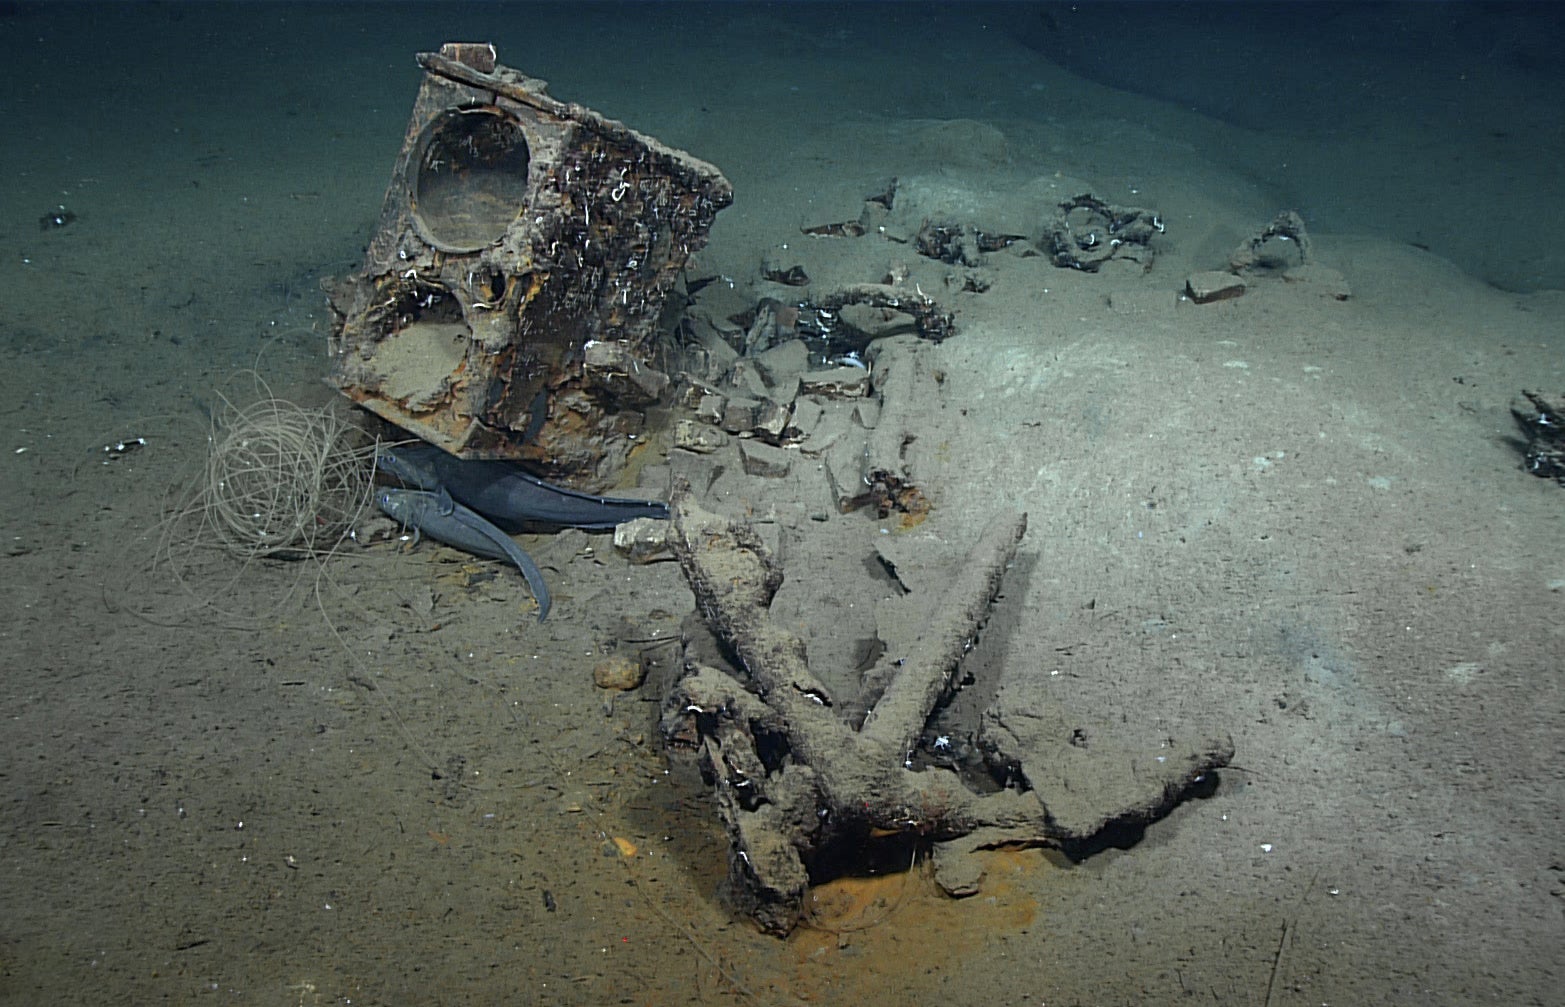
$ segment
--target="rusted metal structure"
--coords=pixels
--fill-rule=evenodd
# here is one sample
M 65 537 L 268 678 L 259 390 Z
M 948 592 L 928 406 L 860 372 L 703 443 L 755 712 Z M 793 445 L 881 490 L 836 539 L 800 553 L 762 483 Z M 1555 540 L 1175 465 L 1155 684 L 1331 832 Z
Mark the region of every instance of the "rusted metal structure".
M 669 293 L 691 253 L 703 245 L 715 214 L 733 200 L 730 183 L 714 167 L 587 109 L 548 97 L 544 83 L 498 64 L 491 44 L 452 43 L 416 57 L 426 72 L 362 270 L 327 283 L 334 317 L 329 381 L 355 402 L 458 457 L 523 459 L 550 478 L 587 489 L 607 484 L 620 472 L 643 427 L 646 407 L 659 399 L 670 381 L 657 367 L 658 322 Z

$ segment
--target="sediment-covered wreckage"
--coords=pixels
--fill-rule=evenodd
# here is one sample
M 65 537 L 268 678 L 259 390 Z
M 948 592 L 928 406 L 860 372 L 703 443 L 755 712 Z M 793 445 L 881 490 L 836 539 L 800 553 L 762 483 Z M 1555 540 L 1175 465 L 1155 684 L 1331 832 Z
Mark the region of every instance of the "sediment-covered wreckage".
M 730 879 L 737 904 L 766 931 L 786 935 L 799 921 L 807 886 L 828 871 L 850 869 L 872 846 L 895 842 L 930 845 L 940 884 L 952 894 L 971 894 L 979 878 L 965 854 L 977 848 L 1026 843 L 1083 852 L 1108 830 L 1147 823 L 1202 786 L 1233 754 L 1229 738 L 1211 739 L 1155 753 L 1101 750 L 1084 759 L 1063 716 L 1052 716 L 1014 683 L 985 715 L 980 747 L 995 776 L 994 786 L 977 790 L 956 771 L 918 759 L 928 720 L 955 688 L 959 666 L 984 627 L 1028 525 L 1024 513 L 1001 513 L 979 532 L 956 579 L 933 597 L 914 600 L 927 606 L 923 629 L 905 646 L 888 650 L 867 675 L 864 702 L 840 705 L 811 669 L 803 642 L 768 613 L 785 573 L 752 526 L 705 511 L 685 486 L 675 492 L 673 547 L 707 624 L 732 662 L 724 669 L 692 659 L 665 698 L 662 728 L 670 747 L 698 752 L 731 842 Z
M 502 65 L 489 44 L 453 43 L 419 57 L 425 76 L 363 267 L 328 284 L 333 312 L 330 382 L 356 403 L 462 460 L 511 459 L 578 490 L 612 485 L 626 470 L 632 452 L 662 434 L 655 424 L 671 417 L 672 522 L 615 539 L 636 560 L 673 549 L 697 601 L 678 672 L 665 679 L 660 728 L 671 751 L 697 757 L 730 839 L 729 873 L 738 907 L 768 932 L 785 935 L 798 923 L 809 884 L 860 869 L 881 854 L 932 855 L 937 882 L 956 896 L 977 890 L 974 849 L 1005 844 L 1050 845 L 1076 856 L 1123 837 L 1206 785 L 1233 754 L 1228 738 L 1120 744 L 1059 708 L 1034 669 L 1006 668 L 948 737 L 939 729 L 963 683 L 963 665 L 996 610 L 1029 525 L 1027 515 L 1003 510 L 946 525 L 947 536 L 973 536 L 950 574 L 902 585 L 830 640 L 798 636 L 803 611 L 779 603 L 778 589 L 822 577 L 808 559 L 788 568 L 753 520 L 714 513 L 734 497 L 776 499 L 792 488 L 795 543 L 834 534 L 846 550 L 862 549 L 864 527 L 830 517 L 863 507 L 916 528 L 933 506 L 913 456 L 934 442 L 921 437 L 945 394 L 945 370 L 927 351 L 954 332 L 952 312 L 925 290 L 983 292 L 983 256 L 1028 242 L 990 222 L 933 219 L 918 209 L 931 184 L 890 185 L 866 198 L 860 218 L 804 228 L 812 238 L 884 242 L 892 264 L 876 283 L 842 244 L 813 280 L 801 262 L 765 263 L 759 276 L 773 293 L 743 313 L 701 304 L 703 284 L 718 298 L 734 287 L 684 275 L 733 190 L 717 168 L 584 108 L 549 97 L 543 83 Z M 1042 243 L 1060 268 L 1144 270 L 1164 225 L 1154 211 L 1114 207 L 1085 194 L 1060 205 Z M 895 569 L 905 558 L 889 534 L 852 559 Z M 842 662 L 842 643 L 867 644 L 864 661 Z M 663 324 L 670 301 L 684 302 L 674 331 Z M 816 607 L 821 622 L 852 622 Z

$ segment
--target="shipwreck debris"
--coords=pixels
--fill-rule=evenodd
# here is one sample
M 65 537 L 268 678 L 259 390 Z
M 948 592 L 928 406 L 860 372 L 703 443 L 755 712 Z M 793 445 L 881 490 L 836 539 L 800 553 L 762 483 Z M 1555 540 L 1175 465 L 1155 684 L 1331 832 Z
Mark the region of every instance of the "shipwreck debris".
M 329 340 L 331 382 L 356 403 L 462 458 L 509 458 L 532 462 L 543 476 L 581 488 L 601 487 L 619 473 L 644 424 L 644 409 L 664 396 L 670 381 L 657 365 L 658 320 L 689 255 L 703 246 L 715 214 L 732 201 L 732 187 L 716 168 L 594 112 L 547 96 L 545 83 L 499 64 L 491 44 L 451 43 L 417 58 L 426 72 L 364 264 L 357 272 L 327 283 L 335 322 Z
M 1512 402 L 1511 409 L 1513 416 L 1526 437 L 1523 453 L 1523 466 L 1526 471 L 1543 478 L 1552 478 L 1565 487 L 1565 396 L 1554 396 L 1523 390 L 1520 397 Z
M 1237 298 L 1245 293 L 1247 285 L 1243 278 L 1232 272 L 1213 270 L 1193 273 L 1187 278 L 1185 291 L 1187 296 L 1198 305 Z
M 824 335 L 830 333 L 832 326 L 829 321 L 839 315 L 843 308 L 853 305 L 887 309 L 909 315 L 913 329 L 921 338 L 938 343 L 955 334 L 954 315 L 916 285 L 911 288 L 888 283 L 860 283 L 836 288 L 814 296 L 800 306 L 801 323 L 807 324 L 813 320 L 817 329 Z
M 1283 211 L 1256 234 L 1242 242 L 1230 256 L 1230 269 L 1237 274 L 1252 272 L 1279 272 L 1307 264 L 1313 260 L 1313 245 L 1301 217 L 1295 211 Z
M 1039 243 L 1056 266 L 1096 273 L 1111 259 L 1138 263 L 1143 270 L 1150 268 L 1153 258 L 1152 237 L 1167 230 L 1162 217 L 1151 209 L 1117 206 L 1093 196 L 1089 191 L 1059 204 L 1059 213 L 1045 224 Z
M 1040 795 L 1051 768 L 1033 760 L 1048 748 L 1000 710 L 988 747 L 1001 762 L 1015 763 L 1011 785 L 980 792 L 937 761 L 916 760 L 931 713 L 957 688 L 959 665 L 982 631 L 1027 527 L 1025 514 L 998 513 L 983 527 L 954 580 L 941 584 L 911 646 L 880 657 L 864 677 L 873 684 L 863 709 L 833 694 L 811 669 L 803 642 L 767 612 L 785 576 L 781 564 L 751 525 L 712 514 L 695 503 L 687 484 L 674 491 L 672 548 L 697 599 L 698 611 L 732 666 L 720 668 L 711 643 L 692 637 L 684 674 L 667 687 L 661 729 L 671 750 L 694 753 L 710 785 L 730 842 L 729 879 L 736 905 L 766 932 L 784 936 L 800 921 L 807 887 L 887 842 L 930 844 L 950 892 L 970 890 L 974 876 L 962 868 L 964 853 L 979 845 L 1043 844 L 1065 848 L 1091 840 L 1082 830 L 1158 816 L 1233 754 L 1230 740 L 1220 738 L 1170 755 L 1132 776 L 1132 786 L 1113 791 L 1113 806 L 1097 813 L 1075 806 L 1064 823 Z
M 1187 282 L 1187 293 L 1199 304 L 1243 294 L 1252 283 L 1267 277 L 1280 278 L 1284 283 L 1306 285 L 1311 289 L 1334 300 L 1345 301 L 1351 297 L 1351 289 L 1341 273 L 1316 261 L 1314 245 L 1300 215 L 1292 210 L 1279 213 L 1262 229 L 1239 245 L 1230 256 L 1229 274 L 1239 281 L 1239 286 L 1220 283 L 1221 273 L 1200 273 L 1192 275 Z

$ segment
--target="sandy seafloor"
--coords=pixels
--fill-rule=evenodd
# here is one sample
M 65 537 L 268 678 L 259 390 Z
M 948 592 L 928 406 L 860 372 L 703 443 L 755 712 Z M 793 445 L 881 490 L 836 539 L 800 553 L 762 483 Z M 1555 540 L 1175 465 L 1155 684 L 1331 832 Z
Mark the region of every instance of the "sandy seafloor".
M 1522 472 L 1509 403 L 1522 388 L 1565 393 L 1565 105 L 1560 26 L 1549 6 L 870 6 L 763 4 L 522 7 L 71 5 L 0 6 L 0 530 L 0 802 L 0 1002 L 20 1004 L 944 1003 L 949 1004 L 1560 1004 L 1565 972 L 1565 489 Z M 325 403 L 322 277 L 353 269 L 371 232 L 419 79 L 412 53 L 455 39 L 494 41 L 504 64 L 722 168 L 738 192 L 691 271 L 731 278 L 736 302 L 777 294 L 758 278 L 763 259 L 815 263 L 800 226 L 853 218 L 888 178 L 1034 237 L 1050 192 L 1155 207 L 1168 226 L 1147 273 L 1077 274 L 1016 248 L 986 256 L 987 293 L 946 292 L 960 331 L 939 347 L 948 393 L 929 419 L 927 542 L 968 543 L 995 508 L 1025 507 L 1031 529 L 977 660 L 1016 674 L 1059 672 L 1069 700 L 1155 731 L 1209 725 L 1232 734 L 1237 754 L 1214 796 L 1179 807 L 1136 845 L 1073 864 L 1040 851 L 995 853 L 977 897 L 944 899 L 921 870 L 833 891 L 821 919 L 785 941 L 760 935 L 722 900 L 726 846 L 708 796 L 692 773 L 670 772 L 655 731 L 656 695 L 604 696 L 589 671 L 628 626 L 668 632 L 692 605 L 674 564 L 633 567 L 580 532 L 525 540 L 556 587 L 555 615 L 539 627 L 515 577 L 467 593 L 432 587 L 451 555 L 376 548 L 338 555 L 319 593 L 297 564 L 192 587 L 258 619 L 132 617 L 170 589 L 145 572 L 167 492 L 203 457 L 211 393 L 254 367 L 280 396 Z M 1182 301 L 1181 286 L 1285 208 L 1297 210 L 1352 297 L 1273 279 L 1218 305 Z M 875 281 L 910 251 L 870 236 L 833 260 Z M 826 562 L 788 576 L 827 599 L 837 572 Z M 875 536 L 873 514 L 833 516 L 837 534 Z M 133 436 L 147 447 L 106 465 L 103 446 Z M 39 226 L 59 206 L 76 215 L 68 228 Z

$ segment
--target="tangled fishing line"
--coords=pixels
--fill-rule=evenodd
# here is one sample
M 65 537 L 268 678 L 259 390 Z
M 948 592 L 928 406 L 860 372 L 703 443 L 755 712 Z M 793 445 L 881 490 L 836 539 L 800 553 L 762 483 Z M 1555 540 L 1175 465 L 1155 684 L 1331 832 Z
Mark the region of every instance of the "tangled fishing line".
M 373 504 L 375 443 L 338 404 L 310 407 L 276 397 L 257 376 L 257 395 L 243 407 L 221 393 L 209 413 L 204 454 L 178 481 L 165 503 L 164 516 L 155 529 L 149 575 L 160 569 L 164 575 L 127 586 L 121 598 L 127 607 L 156 622 L 178 624 L 200 611 L 214 612 L 232 623 L 253 625 L 268 620 L 276 607 L 256 602 L 269 594 L 280 606 L 306 578 L 283 574 L 284 590 L 275 594 L 264 584 L 276 585 L 282 570 L 257 568 L 258 561 L 308 560 L 299 573 L 314 569 L 317 595 L 328 563 Z M 160 589 L 164 584 L 176 588 L 174 597 Z
M 371 498 L 375 445 L 366 443 L 363 433 L 332 407 L 310 409 L 268 395 L 241 409 L 224 400 L 220 414 L 214 418 L 204 478 L 197 503 L 204 529 L 229 552 L 242 558 L 300 558 L 326 556 L 346 535 Z

